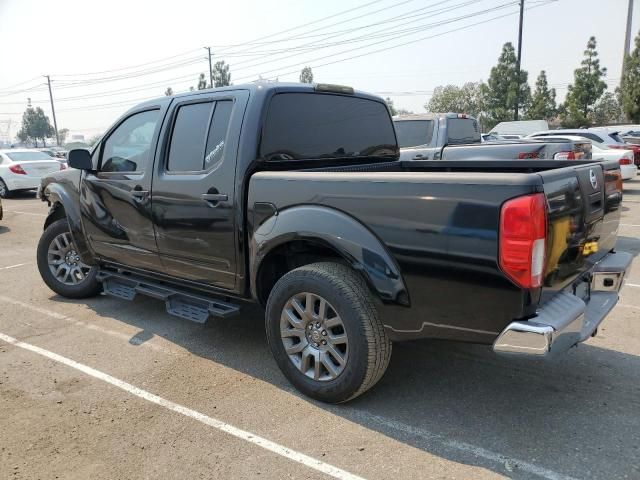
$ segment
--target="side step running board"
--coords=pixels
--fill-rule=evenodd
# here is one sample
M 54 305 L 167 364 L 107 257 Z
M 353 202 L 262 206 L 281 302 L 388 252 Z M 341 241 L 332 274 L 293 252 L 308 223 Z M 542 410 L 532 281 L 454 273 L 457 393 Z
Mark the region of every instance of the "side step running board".
M 138 277 L 110 271 L 100 270 L 97 276 L 98 281 L 102 282 L 104 293 L 116 297 L 127 300 L 133 300 L 137 294 L 140 294 L 165 301 L 167 313 L 198 323 L 205 323 L 210 316 L 227 318 L 239 313 L 240 306 L 208 297 L 177 289 L 168 285 L 154 282 L 143 277 Z

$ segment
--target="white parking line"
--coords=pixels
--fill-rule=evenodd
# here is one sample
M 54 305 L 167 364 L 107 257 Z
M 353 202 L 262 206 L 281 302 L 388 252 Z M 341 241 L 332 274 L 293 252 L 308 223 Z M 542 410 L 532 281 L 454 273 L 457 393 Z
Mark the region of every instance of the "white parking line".
M 10 210 L 4 210 L 5 213 L 10 213 L 21 214 L 37 216 L 45 217 L 48 215 L 46 214 L 37 213 L 20 211 Z
M 635 227 L 640 227 L 640 224 L 632 224 L 621 223 L 618 225 L 622 226 Z
M 0 270 L 5 270 L 19 267 L 32 264 L 29 262 L 25 263 L 22 263 L 8 266 L 4 267 L 0 267 Z
M 625 282 L 625 286 L 635 287 L 636 288 L 640 288 L 640 284 L 626 283 Z
M 478 446 L 467 443 L 445 438 L 439 435 L 418 427 L 395 421 L 381 416 L 358 410 L 356 415 L 369 423 L 373 422 L 385 427 L 390 428 L 415 437 L 421 438 L 428 441 L 438 443 L 446 447 L 451 448 L 469 454 L 503 465 L 507 463 L 516 466 L 518 470 L 534 475 L 551 480 L 577 480 L 576 478 L 553 471 L 522 460 L 497 453 Z
M 55 353 L 27 343 L 22 342 L 10 336 L 0 333 L 0 340 L 15 346 L 35 353 L 72 368 L 117 387 L 133 395 L 198 421 L 209 426 L 293 461 L 337 479 L 352 480 L 364 480 L 363 478 L 316 459 L 224 422 L 199 412 L 165 399 L 100 371 Z

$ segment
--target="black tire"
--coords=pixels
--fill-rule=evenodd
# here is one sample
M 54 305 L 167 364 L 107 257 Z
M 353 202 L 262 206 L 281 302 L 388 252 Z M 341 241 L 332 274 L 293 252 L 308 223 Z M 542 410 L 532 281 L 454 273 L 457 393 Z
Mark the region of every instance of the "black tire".
M 54 240 L 58 235 L 69 232 L 69 227 L 66 219 L 62 219 L 54 222 L 46 228 L 41 237 L 37 249 L 37 262 L 39 271 L 42 278 L 49 288 L 59 295 L 69 298 L 84 298 L 94 296 L 98 294 L 102 291 L 102 285 L 96 278 L 98 271 L 98 267 L 91 267 L 90 271 L 80 283 L 73 285 L 66 284 L 56 278 L 49 268 L 48 259 L 48 251 Z
M 392 345 L 379 318 L 373 297 L 363 278 L 352 269 L 344 265 L 331 262 L 323 262 L 307 265 L 293 270 L 282 277 L 275 285 L 268 298 L 265 321 L 268 341 L 276 362 L 285 376 L 299 391 L 312 398 L 329 403 L 339 403 L 348 401 L 364 393 L 378 382 L 388 367 L 391 355 Z M 294 364 L 285 350 L 280 331 L 280 321 L 283 310 L 291 297 L 302 292 L 308 292 L 324 298 L 341 318 L 348 341 L 348 357 L 343 371 L 335 378 L 323 381 L 315 380 L 307 376 Z
M 0 198 L 10 198 L 11 196 L 11 192 L 4 181 L 0 178 Z

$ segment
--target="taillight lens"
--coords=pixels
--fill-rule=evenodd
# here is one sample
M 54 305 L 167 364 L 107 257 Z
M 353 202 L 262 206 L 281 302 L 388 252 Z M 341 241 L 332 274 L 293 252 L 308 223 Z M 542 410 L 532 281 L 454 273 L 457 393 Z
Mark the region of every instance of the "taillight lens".
M 559 152 L 555 154 L 554 155 L 554 160 L 575 160 L 576 158 L 575 152 L 571 151 L 567 152 Z
M 627 158 L 622 158 L 619 160 L 619 164 L 622 165 L 630 165 L 634 162 L 631 159 Z
M 26 173 L 22 167 L 18 164 L 13 164 L 15 165 L 10 165 L 9 168 L 10 171 L 16 174 L 26 175 Z
M 542 285 L 544 274 L 547 222 L 545 197 L 543 193 L 539 193 L 515 198 L 504 203 L 501 209 L 499 243 L 499 265 L 503 272 L 517 285 L 522 288 L 536 288 Z

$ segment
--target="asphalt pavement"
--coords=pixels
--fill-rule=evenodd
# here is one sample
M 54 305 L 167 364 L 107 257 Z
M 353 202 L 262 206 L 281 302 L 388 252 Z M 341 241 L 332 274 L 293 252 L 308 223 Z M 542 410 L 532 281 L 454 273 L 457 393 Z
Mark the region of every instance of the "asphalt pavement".
M 163 303 L 142 296 L 131 302 L 105 296 L 72 301 L 57 296 L 41 282 L 35 263 L 35 250 L 48 207 L 28 193 L 3 201 L 5 216 L 0 225 L 0 478 L 17 479 L 261 478 L 428 479 L 434 478 L 611 479 L 640 479 L 640 256 L 634 259 L 635 267 L 621 293 L 621 301 L 601 327 L 598 335 L 553 362 L 496 357 L 488 347 L 441 341 L 425 341 L 395 344 L 390 367 L 381 382 L 367 394 L 345 405 L 329 406 L 307 399 L 293 390 L 276 367 L 266 344 L 261 310 L 245 307 L 239 317 L 198 325 L 167 315 Z M 640 255 L 640 177 L 626 182 L 618 249 Z

